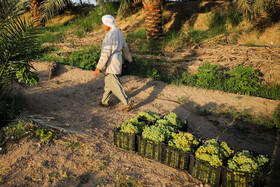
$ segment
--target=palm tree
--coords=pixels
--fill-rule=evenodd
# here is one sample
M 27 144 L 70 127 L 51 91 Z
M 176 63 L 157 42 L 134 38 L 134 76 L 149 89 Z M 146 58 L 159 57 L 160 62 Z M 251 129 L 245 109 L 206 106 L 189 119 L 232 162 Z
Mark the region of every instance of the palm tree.
M 34 26 L 36 27 L 40 26 L 44 26 L 46 20 L 50 19 L 50 18 L 55 16 L 59 11 L 63 9 L 68 5 L 70 4 L 70 0 L 30 0 L 30 9 L 34 22 Z
M 21 17 L 23 12 L 23 8 L 21 0 L 0 0 L 0 68 L 0 124 L 2 125 L 7 122 L 12 113 L 9 112 L 14 106 L 13 98 L 9 91 L 12 88 L 11 85 L 16 82 L 22 85 L 34 85 L 38 82 L 38 78 L 31 70 L 32 66 L 29 62 L 28 58 L 36 53 L 36 49 L 38 49 L 36 39 L 36 35 L 33 28 L 32 23 L 27 21 Z
M 163 1 L 164 0 L 120 0 L 120 6 L 118 10 L 118 16 L 125 16 L 130 14 L 132 9 L 136 6 L 142 1 L 143 6 L 145 10 L 146 18 L 145 16 L 146 28 L 146 36 L 147 40 L 155 40 L 159 39 L 162 35 L 163 34 L 162 25 L 162 13 L 161 9 Z
M 164 0 L 144 0 L 142 1 L 145 11 L 146 15 L 145 19 L 146 25 L 146 38 L 149 40 L 156 40 L 162 37 L 163 32 L 162 27 L 162 13 L 161 9 L 163 1 Z

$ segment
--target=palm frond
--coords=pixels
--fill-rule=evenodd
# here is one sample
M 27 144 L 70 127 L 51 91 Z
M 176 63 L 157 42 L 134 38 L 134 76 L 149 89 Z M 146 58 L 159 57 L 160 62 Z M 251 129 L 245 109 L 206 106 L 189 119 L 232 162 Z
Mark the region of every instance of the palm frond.
M 44 0 L 43 3 L 41 11 L 41 15 L 43 20 L 48 20 L 56 15 L 59 11 L 63 9 L 69 4 L 70 4 L 70 0 Z
M 34 34 L 33 26 L 32 22 L 29 22 L 22 18 L 20 16 L 19 10 L 21 9 L 20 5 L 17 0 L 13 0 L 10 4 L 16 7 L 8 7 L 11 5 L 7 5 L 7 9 L 6 13 L 1 6 L 1 11 L 7 15 L 1 17 L 0 26 L 1 30 L 0 31 L 0 75 L 1 85 L 8 85 L 14 80 L 17 82 L 31 85 L 35 83 L 37 79 L 34 74 L 30 72 L 31 67 L 28 61 L 28 56 L 31 55 L 33 50 L 36 45 L 36 34 Z

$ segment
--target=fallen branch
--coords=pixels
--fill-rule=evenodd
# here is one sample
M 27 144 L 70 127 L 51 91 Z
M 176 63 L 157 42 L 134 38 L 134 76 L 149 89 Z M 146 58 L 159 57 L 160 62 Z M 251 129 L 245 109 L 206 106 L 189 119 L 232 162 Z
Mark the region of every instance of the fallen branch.
M 80 131 L 67 129 L 62 127 L 58 125 L 53 123 L 47 122 L 41 119 L 37 119 L 33 117 L 35 116 L 30 116 L 27 118 L 33 122 L 39 125 L 50 127 L 50 128 L 58 130 L 63 132 L 76 134 L 76 133 L 78 134 L 89 135 L 91 134 L 86 132 Z

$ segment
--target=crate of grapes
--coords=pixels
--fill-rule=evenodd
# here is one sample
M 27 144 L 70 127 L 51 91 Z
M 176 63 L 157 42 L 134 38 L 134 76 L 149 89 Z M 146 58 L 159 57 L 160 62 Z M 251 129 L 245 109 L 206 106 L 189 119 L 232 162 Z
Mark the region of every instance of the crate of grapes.
M 208 163 L 196 158 L 192 155 L 190 155 L 189 169 L 188 172 L 191 175 L 196 178 L 213 186 L 220 186 L 220 181 L 221 177 L 222 167 L 214 167 L 209 165 Z
M 242 150 L 235 153 L 233 157 L 228 160 L 227 165 L 227 166 L 222 168 L 222 186 L 227 187 L 261 187 L 266 185 L 268 180 L 268 174 L 270 170 L 270 164 L 268 156 L 264 155 L 259 155 L 250 151 L 246 150 Z
M 230 170 L 224 167 L 223 166 L 222 173 L 222 186 L 225 187 L 242 187 L 240 186 L 247 187 L 264 187 L 267 182 L 267 175 L 261 173 L 255 174 L 254 174 L 247 172 L 236 171 Z
M 147 158 L 153 159 L 158 161 L 161 162 L 162 160 L 162 152 L 164 144 L 165 143 L 156 143 L 155 141 L 143 138 L 139 135 L 137 136 L 138 154 Z
M 120 128 L 115 128 L 114 131 L 114 145 L 120 148 L 131 151 L 135 152 L 136 150 L 136 135 L 134 133 L 130 133 L 122 132 L 121 133 Z
M 220 186 L 220 181 L 221 177 L 222 167 L 214 167 L 209 165 L 208 163 L 196 158 L 192 155 L 190 155 L 189 168 L 188 173 L 194 177 L 213 186 Z
M 162 158 L 162 163 L 163 163 L 174 168 L 186 171 L 188 171 L 190 155 L 192 153 L 188 152 L 184 152 L 179 149 L 175 148 L 165 144 L 163 144 L 162 147 L 162 155 L 161 160 Z

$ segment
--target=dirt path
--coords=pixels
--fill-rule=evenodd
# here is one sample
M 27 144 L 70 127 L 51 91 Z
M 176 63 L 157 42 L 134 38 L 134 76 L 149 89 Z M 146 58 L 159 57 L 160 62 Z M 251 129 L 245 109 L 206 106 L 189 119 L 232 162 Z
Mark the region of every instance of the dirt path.
M 275 133 L 270 131 L 256 130 L 245 124 L 241 124 L 222 117 L 209 116 L 205 117 L 199 116 L 195 113 L 194 105 L 203 107 L 224 105 L 231 106 L 239 110 L 250 109 L 257 114 L 268 114 L 278 106 L 280 102 L 261 98 L 251 97 L 187 87 L 180 87 L 169 85 L 159 81 L 153 81 L 149 79 L 143 79 L 133 76 L 125 76 L 121 78 L 125 89 L 129 95 L 133 97 L 136 102 L 135 108 L 129 113 L 122 112 L 122 105 L 116 98 L 112 98 L 113 109 L 101 108 L 98 104 L 102 96 L 104 83 L 102 77 L 95 79 L 92 72 L 66 66 L 61 67 L 61 74 L 51 80 L 47 80 L 47 71 L 48 63 L 33 63 L 40 77 L 39 85 L 25 90 L 27 104 L 24 110 L 24 116 L 35 115 L 53 120 L 49 122 L 57 124 L 66 129 L 86 132 L 80 137 L 65 135 L 51 145 L 41 145 L 36 139 L 27 139 L 9 148 L 8 155 L 0 155 L 0 168 L 6 168 L 5 173 L 6 186 L 24 185 L 33 186 L 76 186 L 85 183 L 84 186 L 104 185 L 113 186 L 120 180 L 132 177 L 144 185 L 151 186 L 203 186 L 203 184 L 185 173 L 163 165 L 157 162 L 143 158 L 135 154 L 120 150 L 115 147 L 112 140 L 113 135 L 112 130 L 126 120 L 137 115 L 138 111 L 150 110 L 164 114 L 173 111 L 189 122 L 189 131 L 203 137 L 218 138 L 227 142 L 231 145 L 271 155 L 275 144 Z M 83 146 L 75 152 L 65 148 L 68 142 L 76 140 Z

